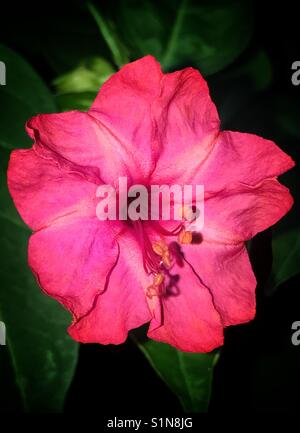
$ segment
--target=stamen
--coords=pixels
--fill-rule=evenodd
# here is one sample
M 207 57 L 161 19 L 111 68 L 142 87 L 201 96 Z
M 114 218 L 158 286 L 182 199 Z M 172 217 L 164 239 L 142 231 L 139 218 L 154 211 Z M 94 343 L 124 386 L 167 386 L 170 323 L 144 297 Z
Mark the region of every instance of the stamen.
M 154 277 L 153 283 L 156 287 L 157 286 L 161 285 L 164 280 L 164 274 L 160 273 L 158 275 L 157 273 Z
M 168 247 L 166 243 L 164 241 L 160 240 L 160 241 L 155 242 L 152 244 L 152 248 L 155 253 L 160 256 L 162 256 L 168 251 Z
M 152 248 L 155 253 L 159 256 L 161 257 L 161 264 L 162 264 L 167 268 L 171 267 L 170 253 L 167 245 L 164 241 L 160 240 L 152 244 Z
M 196 216 L 194 212 L 192 207 L 191 206 L 183 205 L 180 210 L 180 218 L 182 218 L 187 221 L 191 222 L 195 220 Z
M 146 296 L 150 299 L 151 299 L 155 296 L 158 296 L 157 287 L 153 285 L 150 285 L 146 290 Z
M 166 268 L 170 268 L 171 267 L 171 263 L 169 251 L 168 251 L 162 256 L 162 260 L 163 264 Z
M 159 274 L 155 274 L 153 280 L 153 284 L 149 286 L 146 290 L 146 296 L 150 299 L 155 296 L 159 296 L 160 292 L 160 286 L 163 284 L 164 280 L 164 275 L 161 273 L 157 273 Z
M 135 221 L 130 221 L 130 227 L 133 228 L 142 251 L 143 260 L 143 264 L 145 271 L 148 275 L 152 275 L 153 279 L 152 284 L 145 289 L 146 296 L 150 299 L 156 296 L 162 296 L 166 289 L 165 277 L 169 281 L 172 277 L 169 270 L 173 264 L 173 259 L 176 254 L 173 254 L 172 243 L 169 244 L 171 249 L 170 251 L 168 244 L 162 239 L 165 237 L 177 237 L 180 244 L 188 244 L 192 243 L 193 236 L 192 232 L 184 229 L 184 221 L 190 221 L 196 218 L 191 207 L 183 206 L 181 210 L 181 217 L 183 220 L 172 229 L 167 225 L 168 229 L 157 221 L 151 221 L 151 228 L 160 239 L 152 243 L 152 239 L 149 237 L 148 233 L 140 219 Z
M 143 252 L 143 263 L 146 273 L 151 274 L 157 273 L 158 268 L 159 270 L 160 261 L 156 254 L 154 252 L 150 241 L 140 221 L 137 221 L 133 223 L 136 228 L 136 232 L 138 236 L 139 242 Z
M 190 244 L 192 241 L 192 233 L 191 231 L 187 231 L 183 230 L 179 233 L 178 238 L 178 242 L 181 244 Z

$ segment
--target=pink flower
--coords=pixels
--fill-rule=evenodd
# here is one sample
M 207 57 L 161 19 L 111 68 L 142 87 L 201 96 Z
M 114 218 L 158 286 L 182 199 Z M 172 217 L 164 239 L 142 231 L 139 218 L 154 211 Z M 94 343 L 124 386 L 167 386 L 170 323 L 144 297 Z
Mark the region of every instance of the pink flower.
M 34 232 L 29 241 L 29 264 L 44 292 L 61 302 L 74 315 L 69 334 L 77 341 L 120 344 L 126 339 L 129 330 L 150 322 L 148 334 L 150 338 L 168 343 L 184 351 L 207 352 L 223 344 L 223 328 L 251 320 L 255 314 L 255 280 L 244 242 L 276 222 L 291 209 L 293 201 L 288 189 L 276 181 L 278 176 L 294 166 L 293 160 L 272 142 L 251 134 L 220 130 L 217 110 L 210 98 L 206 82 L 197 70 L 190 68 L 164 75 L 154 57 L 148 56 L 125 66 L 104 84 L 88 113 L 73 111 L 59 114 L 39 115 L 27 121 L 27 132 L 34 141 L 32 149 L 12 151 L 8 172 L 8 185 L 15 204 L 22 217 Z M 182 224 L 176 232 L 172 221 L 99 221 L 96 215 L 98 185 L 106 184 L 116 186 L 120 176 L 127 177 L 129 185 L 142 184 L 148 187 L 152 184 L 203 184 L 205 189 L 205 222 L 201 233 L 190 233 Z

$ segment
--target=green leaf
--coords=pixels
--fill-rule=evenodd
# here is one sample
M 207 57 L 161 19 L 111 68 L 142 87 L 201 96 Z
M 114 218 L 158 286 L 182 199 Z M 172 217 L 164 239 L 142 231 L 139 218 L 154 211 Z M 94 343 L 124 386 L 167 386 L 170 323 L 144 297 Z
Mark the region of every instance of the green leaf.
M 74 93 L 69 93 L 57 95 L 56 94 L 55 98 L 59 111 L 79 110 L 83 111 L 87 111 L 91 106 L 98 92 L 76 92 Z
M 76 68 L 59 77 L 54 80 L 54 84 L 57 94 L 55 97 L 58 108 L 62 111 L 77 109 L 80 110 L 88 110 L 92 104 L 101 86 L 115 71 L 112 65 L 104 59 L 99 57 L 93 57 L 91 58 L 83 59 Z
M 0 266 L 0 319 L 6 324 L 7 338 L 7 346 L 0 347 L 0 385 L 2 394 L 10 395 L 12 384 L 16 382 L 16 391 L 25 411 L 36 412 L 56 412 L 62 410 L 65 396 L 73 376 L 77 360 L 78 344 L 71 340 L 66 331 L 69 320 L 68 315 L 61 306 L 41 292 L 28 266 L 27 259 L 27 246 L 30 232 L 21 220 L 13 204 L 7 189 L 6 173 L 10 150 L 15 147 L 26 147 L 30 145 L 24 130 L 24 122 L 33 115 L 56 110 L 52 96 L 40 78 L 20 56 L 5 47 L 0 46 L 0 58 L 5 60 L 7 68 L 7 86 L 0 86 L 0 104 L 1 108 L 0 125 L 1 164 L 0 169 L 0 191 L 1 195 L 0 216 L 0 237 L 2 256 Z M 9 380 L 5 375 L 7 371 L 15 376 Z M 6 367 L 10 360 L 10 368 Z
M 273 287 L 276 287 L 285 281 L 299 273 L 300 253 L 300 227 L 296 227 L 292 229 L 278 234 L 274 237 L 272 242 L 273 252 L 273 263 L 272 274 L 271 278 Z
M 129 59 L 127 53 L 127 49 L 118 37 L 114 27 L 113 23 L 108 21 L 104 19 L 100 13 L 93 4 L 88 2 L 88 8 L 90 12 L 94 18 L 97 24 L 98 28 L 111 52 L 114 61 L 116 65 L 120 68 L 125 64 L 129 62 Z
M 46 113 L 55 111 L 55 105 L 50 92 L 41 79 L 26 61 L 16 53 L 4 46 L 0 44 L 0 59 L 5 63 L 6 69 L 6 86 L 0 86 L 0 105 L 1 109 L 0 130 L 0 144 L 6 148 L 29 147 L 31 142 L 24 131 L 25 122 L 32 116 L 41 113 Z
M 55 110 L 55 106 L 50 92 L 42 80 L 30 65 L 19 55 L 5 46 L 0 45 L 0 60 L 6 64 L 6 85 L 0 87 L 0 93 L 5 92 L 21 102 L 31 109 L 33 113 L 37 113 L 39 111 L 45 113 L 51 112 Z M 1 116 L 7 107 L 8 106 L 1 103 L 2 111 Z
M 76 68 L 59 77 L 54 80 L 54 85 L 58 94 L 85 92 L 97 92 L 102 84 L 115 72 L 116 72 L 112 65 L 104 59 L 100 57 L 90 57 L 82 60 Z
M 207 411 L 211 392 L 211 388 L 213 373 L 213 369 L 218 359 L 219 354 L 215 352 L 207 354 L 182 352 L 169 345 L 161 343 L 148 339 L 146 341 L 138 336 L 136 331 L 132 337 L 157 373 L 176 395 L 180 401 L 185 412 L 195 413 Z
M 121 0 L 111 13 L 115 21 L 121 38 L 128 47 L 133 58 L 138 58 L 147 54 L 152 54 L 159 60 L 165 70 L 171 70 L 183 66 L 194 66 L 199 68 L 204 75 L 212 74 L 223 69 L 237 58 L 247 46 L 252 34 L 252 13 L 249 2 L 227 1 L 206 1 L 198 2 L 194 0 L 164 0 L 158 3 L 147 0 L 140 1 L 132 0 Z
M 253 53 L 242 65 L 231 72 L 230 77 L 232 79 L 238 80 L 244 78 L 248 80 L 249 85 L 251 85 L 253 92 L 259 92 L 268 88 L 272 82 L 273 76 L 272 65 L 269 57 L 267 53 L 262 50 L 258 50 Z
M 2 350 L 7 350 L 13 366 L 16 382 L 21 396 L 25 411 L 36 412 L 56 412 L 62 410 L 65 396 L 71 382 L 76 364 L 77 354 L 77 344 L 71 340 L 66 331 L 66 327 L 70 320 L 65 310 L 54 301 L 41 292 L 28 268 L 27 261 L 27 245 L 30 232 L 1 217 L 0 239 L 2 252 L 2 257 L 0 265 L 1 290 L 0 295 L 0 311 L 2 321 L 6 324 L 7 340 L 7 346 L 0 349 L 0 363 L 1 365 Z M 1 378 L 0 372 L 0 383 L 7 378 Z M 5 391 L 1 385 L 1 392 Z
M 242 72 L 244 72 L 246 76 L 248 76 L 250 80 L 253 84 L 254 89 L 257 91 L 261 91 L 266 89 L 271 83 L 273 78 L 273 74 L 272 65 L 269 57 L 267 53 L 263 50 L 259 50 L 246 64 L 244 70 L 242 67 Z

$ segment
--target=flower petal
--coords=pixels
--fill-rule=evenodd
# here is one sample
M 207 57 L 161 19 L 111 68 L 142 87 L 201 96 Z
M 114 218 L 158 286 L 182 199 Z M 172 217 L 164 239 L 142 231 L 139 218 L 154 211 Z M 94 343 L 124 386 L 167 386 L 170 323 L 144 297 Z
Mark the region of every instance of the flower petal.
M 42 288 L 46 293 L 60 302 L 72 312 L 73 316 L 77 319 L 83 315 L 92 308 L 95 297 L 104 288 L 107 275 L 116 262 L 118 255 L 117 246 L 111 222 L 99 222 L 96 217 L 80 217 L 74 218 L 68 218 L 58 221 L 54 224 L 33 234 L 30 239 L 28 252 L 29 258 L 29 265 L 36 276 Z
M 214 305 L 221 316 L 224 326 L 227 326 L 247 322 L 253 319 L 255 314 L 255 296 L 256 280 L 249 259 L 247 251 L 243 243 L 234 246 L 230 245 L 219 245 L 212 243 L 204 242 L 198 245 L 185 245 L 184 252 L 187 261 L 191 264 L 200 277 L 204 285 L 209 288 L 213 298 Z
M 161 145 L 160 155 L 153 176 L 153 182 L 185 183 L 184 180 L 189 174 L 192 178 L 192 172 L 198 169 L 200 164 L 208 157 L 219 131 L 219 117 L 215 106 L 211 100 L 208 87 L 206 82 L 198 71 L 192 68 L 187 68 L 180 71 L 164 75 L 161 85 L 161 94 L 154 102 L 152 116 L 155 121 L 155 133 Z
M 193 173 L 189 173 L 190 177 L 194 183 L 204 185 L 206 191 L 214 192 L 242 183 L 253 186 L 268 178 L 272 178 L 280 175 L 294 166 L 294 161 L 273 142 L 253 134 L 226 131 L 221 133 L 215 143 L 209 156 L 199 169 L 193 179 L 192 178 Z
M 37 230 L 50 223 L 58 219 L 72 214 L 77 215 L 96 215 L 96 204 L 95 202 L 97 185 L 86 178 L 82 173 L 74 171 L 71 167 L 64 167 L 59 161 L 52 158 L 50 153 L 44 153 L 43 157 L 39 156 L 35 149 L 17 150 L 11 153 L 8 171 L 8 186 L 16 207 L 24 220 L 32 229 Z
M 258 233 L 273 225 L 287 213 L 293 204 L 293 199 L 288 189 L 282 185 L 275 179 L 269 179 L 254 187 L 243 185 L 230 190 L 224 190 L 205 199 L 204 206 L 204 226 L 201 233 L 205 241 L 212 241 L 218 243 L 222 243 L 237 244 L 243 241 L 250 239 Z
M 92 118 L 88 114 L 74 110 L 68 112 L 49 114 L 43 114 L 32 117 L 26 124 L 26 130 L 28 134 L 35 142 L 37 148 L 40 146 L 45 147 L 41 151 L 45 149 L 51 150 L 60 157 L 74 164 L 87 169 L 92 168 L 98 171 L 104 161 L 102 161 L 103 157 L 101 150 L 101 142 L 97 134 L 97 126 Z
M 138 161 L 142 161 L 137 156 L 131 144 L 125 144 L 122 137 L 117 134 L 119 133 L 103 123 L 100 119 L 95 116 L 95 112 L 91 110 L 91 114 L 77 111 L 63 112 L 65 113 L 39 115 L 32 118 L 27 122 L 27 132 L 35 141 L 37 150 L 42 153 L 49 149 L 56 154 L 59 159 L 71 164 L 77 171 L 93 173 L 94 177 L 98 177 L 99 181 L 108 184 L 117 185 L 119 176 L 127 176 L 129 184 L 144 175 L 143 166 L 139 172 L 139 168 Z
M 110 131 L 116 137 L 119 142 L 119 146 L 124 154 L 128 154 L 134 163 L 134 169 L 133 173 L 142 180 L 148 177 L 153 170 L 158 150 L 158 144 L 155 135 L 155 122 L 152 118 L 152 105 L 154 101 L 160 94 L 161 89 L 160 85 L 163 75 L 159 63 L 151 56 L 147 56 L 143 58 L 125 65 L 122 69 L 111 77 L 102 87 L 89 112 L 94 117 Z M 118 148 L 113 151 L 118 152 Z
M 87 314 L 69 328 L 70 335 L 76 340 L 83 342 L 96 342 L 102 344 L 119 344 L 125 342 L 129 330 L 136 328 L 151 320 L 152 316 L 148 307 L 145 295 L 144 290 L 149 284 L 148 278 L 144 271 L 142 259 L 142 254 L 138 245 L 133 237 L 128 232 L 117 239 L 118 240 L 120 251 L 118 260 L 110 275 L 106 290 L 96 298 L 93 309 Z
M 157 61 L 151 56 L 147 56 L 139 60 L 126 65 L 103 85 L 89 113 L 96 117 L 102 123 L 108 127 L 111 132 L 122 140 L 123 148 L 132 153 L 136 163 L 136 169 L 140 176 L 146 178 L 155 170 L 152 182 L 178 179 L 187 168 L 187 164 L 193 164 L 205 158 L 219 130 L 219 118 L 215 107 L 210 98 L 207 84 L 198 71 L 192 68 L 187 68 L 181 71 L 163 75 Z
M 168 288 L 166 295 L 161 297 L 162 307 L 162 314 L 163 322 L 162 326 L 158 327 L 156 322 L 152 323 L 148 332 L 149 338 L 170 344 L 182 351 L 197 352 L 209 352 L 223 344 L 223 328 L 220 317 L 214 306 L 212 297 L 209 291 L 201 282 L 197 275 L 187 262 L 185 262 L 180 266 L 176 264 L 170 271 L 175 282 Z

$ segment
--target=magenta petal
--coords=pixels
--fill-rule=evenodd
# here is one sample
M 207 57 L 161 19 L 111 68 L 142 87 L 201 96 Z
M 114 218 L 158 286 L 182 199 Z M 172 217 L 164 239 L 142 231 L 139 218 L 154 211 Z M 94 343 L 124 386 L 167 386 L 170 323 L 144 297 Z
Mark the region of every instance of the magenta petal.
M 149 284 L 149 279 L 145 276 L 140 248 L 132 236 L 126 234 L 119 238 L 119 243 L 120 251 L 118 261 L 109 276 L 108 282 L 106 290 L 95 298 L 94 307 L 83 317 L 69 328 L 70 335 L 75 339 L 82 342 L 95 342 L 103 344 L 119 344 L 125 341 L 129 330 L 136 328 L 150 321 L 152 316 L 149 309 L 144 292 L 144 290 Z
M 114 232 L 107 222 L 99 223 L 96 217 L 81 217 L 60 219 L 53 225 L 39 231 L 32 235 L 29 242 L 29 264 L 44 291 L 67 307 L 76 319 L 87 313 L 92 306 L 96 295 L 104 289 L 107 275 L 117 260 L 118 250 Z
M 135 152 L 132 151 L 132 142 L 127 147 L 123 142 L 123 138 L 115 131 L 96 118 L 94 111 L 90 114 L 77 111 L 63 112 L 65 113 L 40 115 L 34 117 L 27 122 L 27 132 L 35 141 L 37 150 L 42 153 L 50 149 L 61 160 L 66 164 L 72 165 L 73 169 L 82 172 L 86 172 L 98 177 L 99 183 L 116 184 L 119 176 L 127 176 L 131 180 L 144 175 L 143 172 L 139 172 L 136 167 L 137 160 Z
M 206 191 L 218 191 L 239 184 L 245 184 L 253 186 L 268 178 L 272 178 L 280 175 L 294 166 L 294 161 L 273 142 L 253 134 L 227 131 L 220 133 L 207 160 L 201 164 L 195 177 L 193 183 L 203 184 Z
M 134 149 L 133 155 L 137 172 L 141 178 L 146 178 L 154 171 L 152 178 L 153 182 L 169 180 L 177 181 L 184 174 L 187 167 L 204 159 L 207 155 L 219 130 L 219 119 L 215 106 L 211 100 L 207 84 L 198 71 L 192 68 L 187 68 L 181 71 L 163 75 L 160 66 L 152 56 L 147 56 L 139 60 L 128 64 L 106 82 L 101 89 L 98 96 L 89 112 L 111 131 L 122 143 L 123 150 L 130 152 Z
M 156 122 L 152 114 L 152 106 L 157 97 L 159 98 L 161 90 L 161 82 L 163 75 L 159 64 L 151 55 L 126 65 L 118 72 L 111 77 L 102 87 L 89 112 L 94 117 L 115 136 L 119 144 L 119 149 L 128 162 L 131 158 L 134 163 L 134 169 L 132 172 L 136 178 L 145 179 L 150 175 L 153 170 L 160 149 L 159 144 L 155 136 Z M 118 152 L 118 149 L 112 149 L 112 152 Z
M 40 157 L 34 149 L 18 150 L 12 152 L 8 169 L 8 186 L 16 207 L 24 220 L 32 229 L 37 230 L 61 218 L 72 215 L 91 215 L 95 216 L 95 201 L 97 185 L 84 178 L 83 174 L 62 167 L 57 160 L 52 159 L 49 154 Z
M 202 283 L 197 275 L 188 263 L 184 263 L 182 267 L 176 265 L 172 268 L 171 273 L 176 280 L 176 275 L 178 279 L 161 299 L 163 311 L 162 315 L 163 319 L 163 325 L 158 327 L 156 321 L 152 323 L 148 332 L 148 336 L 152 339 L 170 344 L 183 351 L 200 352 L 208 352 L 223 344 L 223 327 L 219 313 L 215 309 L 212 296 L 210 292 Z
M 161 83 L 161 95 L 154 101 L 152 112 L 154 135 L 160 143 L 161 150 L 153 176 L 153 182 L 185 183 L 185 179 L 191 178 L 197 171 L 201 163 L 208 157 L 219 131 L 219 117 L 215 106 L 210 97 L 209 90 L 206 82 L 198 71 L 192 68 L 186 69 L 165 75 Z
M 30 119 L 26 125 L 26 129 L 29 136 L 35 141 L 37 145 L 53 151 L 58 157 L 62 157 L 67 161 L 79 166 L 87 169 L 92 167 L 97 168 L 99 174 L 99 169 L 102 165 L 103 161 L 103 155 L 101 147 L 101 143 L 97 134 L 98 128 L 93 119 L 86 113 L 75 111 L 63 112 L 65 113 L 36 115 Z
M 212 296 L 215 307 L 221 316 L 224 326 L 232 325 L 247 322 L 253 319 L 255 312 L 255 296 L 256 280 L 252 270 L 247 251 L 243 244 L 235 245 L 226 245 L 210 243 L 204 242 L 197 246 L 193 245 L 186 246 L 184 252 L 187 260 L 199 275 L 203 284 L 208 287 Z
M 293 199 L 288 189 L 281 184 L 275 179 L 269 179 L 254 187 L 243 185 L 230 190 L 225 190 L 211 196 L 205 200 L 204 215 L 204 225 L 202 233 L 204 240 L 213 241 L 217 243 L 228 243 L 235 244 L 247 240 L 276 223 L 279 220 L 288 212 L 293 203 Z

